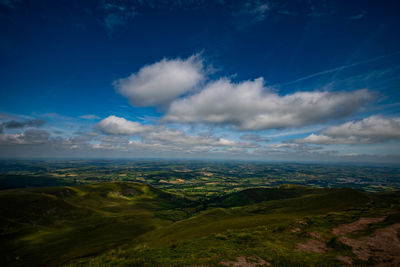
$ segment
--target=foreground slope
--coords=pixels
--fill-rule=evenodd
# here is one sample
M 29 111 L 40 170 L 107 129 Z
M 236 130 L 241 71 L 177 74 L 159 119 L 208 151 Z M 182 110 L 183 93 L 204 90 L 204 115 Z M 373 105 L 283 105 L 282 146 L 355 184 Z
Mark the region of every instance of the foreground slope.
M 192 202 L 161 191 L 148 185 L 137 183 L 105 183 L 101 184 L 72 187 L 62 187 L 10 190 L 0 191 L 0 200 L 1 252 L 6 264 L 13 265 L 59 265 L 72 259 L 97 253 L 131 240 L 147 232 L 169 224 L 175 219 L 187 216 Z M 163 214 L 172 209 L 169 218 Z
M 75 187 L 63 187 L 9 190 L 0 192 L 2 244 L 1 250 L 7 265 L 40 266 L 47 265 L 52 266 L 63 265 L 118 266 L 125 265 L 132 266 L 238 265 L 256 266 L 266 265 L 289 266 L 361 264 L 396 263 L 396 253 L 400 254 L 400 250 L 386 248 L 382 245 L 381 239 L 390 232 L 394 238 L 391 242 L 396 245 L 398 241 L 397 233 L 400 229 L 399 193 L 368 194 L 351 189 L 319 189 L 288 185 L 277 188 L 254 188 L 207 200 L 197 201 L 172 195 L 145 184 L 135 183 L 105 183 Z M 361 245 L 365 243 L 371 244 L 368 248 Z M 374 251 L 384 251 L 379 254 Z
M 348 264 L 365 265 L 389 262 L 390 266 L 396 266 L 396 255 L 400 255 L 400 249 L 386 252 L 383 256 L 366 251 L 364 257 L 359 257 L 358 248 L 347 245 L 345 240 L 356 240 L 373 236 L 376 230 L 383 230 L 389 227 L 396 229 L 396 223 L 400 222 L 399 197 L 397 193 L 371 195 L 350 189 L 321 189 L 299 188 L 295 194 L 292 188 L 280 188 L 281 196 L 276 194 L 277 189 L 252 189 L 226 196 L 208 206 L 215 206 L 193 216 L 147 233 L 130 244 L 125 245 L 97 257 L 75 261 L 72 265 L 111 266 L 129 265 L 140 266 L 188 266 L 192 265 L 217 266 L 311 266 L 339 266 Z M 364 218 L 380 218 L 373 223 L 344 235 L 334 233 L 333 229 Z M 230 203 L 231 208 L 222 208 L 218 207 L 227 205 L 226 199 L 238 199 L 248 199 L 252 203 L 244 206 L 244 202 Z M 273 200 L 264 201 L 268 196 L 260 196 L 260 191 L 267 195 L 271 193 Z M 376 251 L 382 249 L 377 241 Z M 248 198 L 253 190 L 255 195 Z M 394 235 L 395 241 L 398 242 L 398 236 Z M 372 237 L 370 244 L 375 241 Z

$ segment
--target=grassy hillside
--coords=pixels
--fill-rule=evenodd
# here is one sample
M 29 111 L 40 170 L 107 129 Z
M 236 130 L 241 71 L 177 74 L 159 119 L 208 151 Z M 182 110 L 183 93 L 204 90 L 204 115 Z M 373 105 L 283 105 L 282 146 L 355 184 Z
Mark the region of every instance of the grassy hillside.
M 313 188 L 297 185 L 282 185 L 275 188 L 255 188 L 247 189 L 229 194 L 221 196 L 216 197 L 210 200 L 209 203 L 210 206 L 215 206 L 227 208 L 230 207 L 243 206 L 260 202 L 272 200 L 276 200 L 299 197 L 303 195 L 311 194 L 315 194 L 326 191 L 326 189 L 319 189 Z
M 254 188 L 206 200 L 197 201 L 170 194 L 145 184 L 135 183 L 105 183 L 96 185 L 10 190 L 0 192 L 1 247 L 2 257 L 8 266 L 79 265 L 102 266 L 164 266 L 249 264 L 253 266 L 273 264 L 279 266 L 342 265 L 348 262 L 355 264 L 375 264 L 384 257 L 372 252 L 368 258 L 360 256 L 353 246 L 358 239 L 374 237 L 375 233 L 400 223 L 399 194 L 395 192 L 370 194 L 351 189 L 316 189 L 300 186 L 281 186 L 277 188 Z M 376 218 L 364 227 L 345 233 L 332 229 L 360 220 L 368 221 L 372 217 Z M 350 230 L 356 226 L 347 226 Z
M 95 185 L 89 185 L 74 187 L 62 187 L 10 190 L 0 191 L 0 201 L 1 245 L 2 257 L 8 265 L 27 265 L 27 263 L 34 265 L 58 265 L 74 258 L 95 254 L 136 238 L 144 233 L 169 224 L 178 218 L 183 218 L 192 212 L 193 201 L 180 198 L 161 191 L 148 185 L 136 183 L 106 183 Z M 170 214 L 170 218 L 164 214 Z

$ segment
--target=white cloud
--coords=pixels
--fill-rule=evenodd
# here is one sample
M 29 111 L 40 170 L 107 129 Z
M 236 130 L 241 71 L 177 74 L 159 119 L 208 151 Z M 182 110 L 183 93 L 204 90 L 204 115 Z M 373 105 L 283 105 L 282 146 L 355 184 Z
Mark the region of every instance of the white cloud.
M 307 138 L 299 139 L 295 140 L 296 143 L 302 143 L 321 144 L 331 144 L 335 143 L 335 140 L 332 138 L 328 136 L 322 135 L 317 135 L 313 133 L 306 137 Z
M 230 124 L 246 130 L 279 129 L 301 127 L 345 117 L 355 112 L 364 104 L 374 97 L 367 89 L 348 92 L 330 92 L 324 91 L 298 92 L 281 96 L 265 87 L 263 78 L 259 78 L 252 81 L 245 81 L 238 83 L 233 83 L 227 79 L 222 79 L 208 84 L 203 90 L 196 94 L 185 98 L 176 100 L 172 103 L 163 119 L 167 121 L 182 122 L 199 122 L 215 124 Z
M 146 130 L 147 126 L 144 126 L 137 122 L 129 121 L 124 118 L 119 117 L 112 115 L 104 119 L 97 124 L 96 124 L 95 128 L 99 130 L 105 134 L 118 135 L 134 135 L 138 133 L 142 132 Z
M 203 62 L 197 54 L 186 59 L 164 59 L 153 64 L 142 67 L 137 73 L 133 73 L 129 77 L 117 80 L 113 83 L 119 93 L 128 98 L 131 104 L 135 106 L 150 106 L 166 104 L 177 97 L 195 88 L 205 77 L 205 73 L 203 69 Z
M 388 141 L 391 140 L 400 139 L 400 117 L 392 118 L 387 118 L 380 116 L 372 116 L 359 121 L 350 121 L 338 126 L 330 127 L 318 135 L 312 134 L 305 138 L 295 140 L 296 143 L 328 144 L 370 144 Z

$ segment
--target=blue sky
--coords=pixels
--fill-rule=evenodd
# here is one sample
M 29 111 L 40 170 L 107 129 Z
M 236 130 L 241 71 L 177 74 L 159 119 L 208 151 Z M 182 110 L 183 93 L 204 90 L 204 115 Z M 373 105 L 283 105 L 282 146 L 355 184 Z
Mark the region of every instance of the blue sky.
M 399 4 L 394 1 L 200 1 L 50 1 L 0 0 L 0 147 L 0 158 L 41 157 L 112 157 L 116 158 L 155 157 L 204 158 L 346 162 L 353 161 L 398 163 L 400 144 L 400 63 Z

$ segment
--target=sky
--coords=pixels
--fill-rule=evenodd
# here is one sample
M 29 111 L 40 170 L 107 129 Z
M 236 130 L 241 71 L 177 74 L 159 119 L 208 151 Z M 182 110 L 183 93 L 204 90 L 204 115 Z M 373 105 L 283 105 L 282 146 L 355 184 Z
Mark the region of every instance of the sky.
M 125 0 L 80 1 L 0 0 L 0 158 L 167 158 L 222 159 L 309 162 L 337 162 L 400 163 L 400 5 L 399 1 L 259 0 L 230 1 L 182 0 L 129 1 Z

